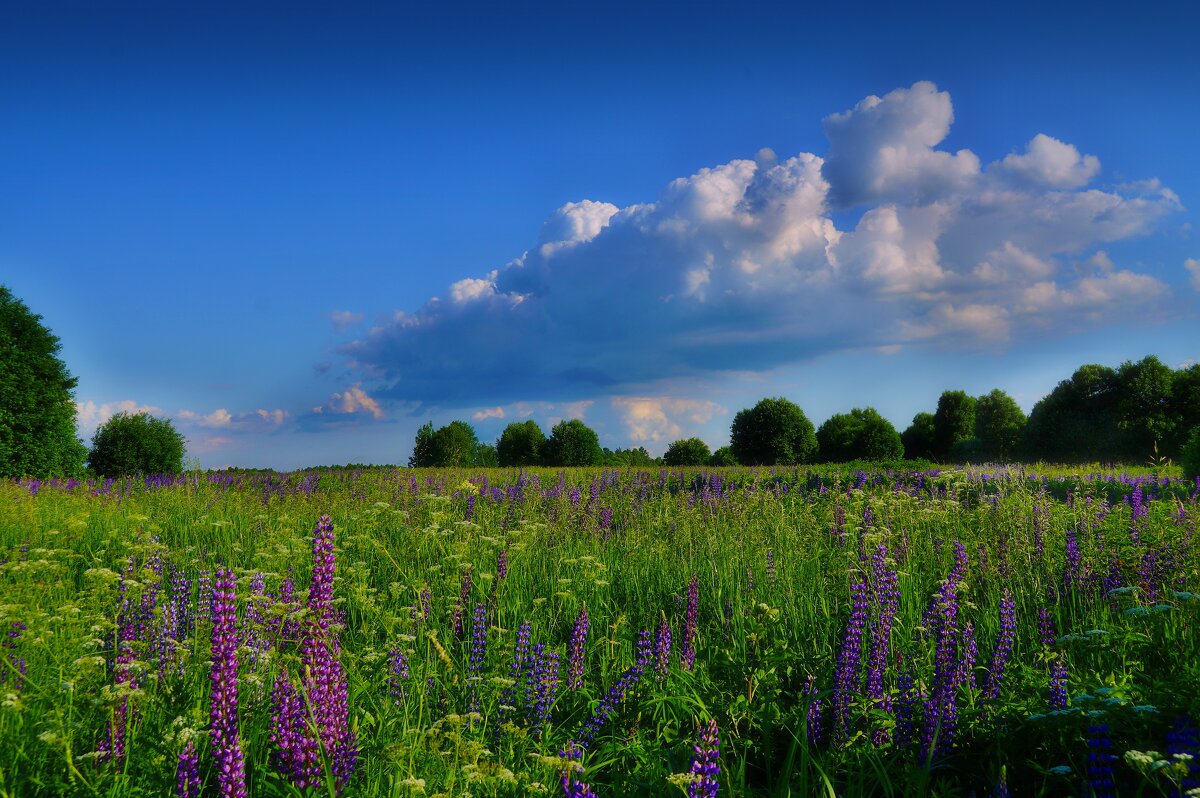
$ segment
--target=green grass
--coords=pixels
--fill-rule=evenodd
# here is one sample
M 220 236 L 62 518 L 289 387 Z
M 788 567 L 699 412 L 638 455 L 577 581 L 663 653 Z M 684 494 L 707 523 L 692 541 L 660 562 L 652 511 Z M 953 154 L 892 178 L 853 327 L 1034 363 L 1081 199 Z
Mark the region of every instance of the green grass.
M 588 747 L 581 776 L 601 795 L 683 795 L 698 723 L 711 717 L 720 725 L 722 795 L 987 795 L 1004 774 L 1014 795 L 1088 794 L 1088 728 L 1104 722 L 1118 758 L 1130 750 L 1164 752 L 1177 716 L 1200 717 L 1200 648 L 1197 641 L 1197 500 L 1179 480 L 1145 485 L 1149 514 L 1132 541 L 1129 478 L 1151 474 L 1034 466 L 1018 469 L 961 468 L 927 476 L 880 469 L 858 490 L 855 468 L 671 471 L 664 484 L 659 471 L 532 471 L 522 499 L 478 497 L 469 523 L 466 500 L 483 479 L 506 492 L 517 483 L 517 473 L 374 470 L 231 477 L 236 485 L 198 474 L 167 488 L 120 481 L 101 494 L 79 487 L 0 483 L 0 622 L 28 626 L 0 655 L 11 676 L 0 688 L 0 795 L 162 796 L 173 791 L 176 757 L 189 737 L 199 745 L 205 790 L 216 789 L 208 743 L 210 623 L 201 617 L 161 679 L 153 630 L 163 619 L 172 566 L 191 578 L 225 564 L 238 574 L 239 615 L 246 617 L 256 573 L 274 594 L 289 573 L 297 582 L 297 602 L 265 608 L 266 618 L 301 615 L 311 571 L 311 533 L 321 513 L 332 516 L 337 539 L 336 607 L 346 615 L 340 642 L 361 758 L 346 795 L 560 794 L 561 751 L 634 658 L 637 633 L 670 622 L 676 650 L 665 680 L 647 673 Z M 917 746 L 872 743 L 872 733 L 896 730 L 901 670 L 932 687 L 936 640 L 925 625 L 930 602 L 953 566 L 955 541 L 963 543 L 971 565 L 959 593 L 959 632 L 969 620 L 977 637 L 976 686 L 958 685 L 958 728 L 951 748 L 930 759 Z M 846 739 L 810 744 L 806 729 L 809 676 L 827 708 L 851 609 L 851 578 L 880 543 L 898 573 L 900 598 L 883 685 L 892 708 L 865 698 L 866 660 L 873 643 L 868 625 Z M 529 620 L 535 640 L 560 654 L 564 682 L 573 621 L 585 603 L 591 620 L 584 687 L 559 690 L 548 727 L 535 732 L 525 719 L 522 695 L 506 720 L 500 707 L 518 626 Z M 284 664 L 297 673 L 297 652 L 287 645 L 240 651 L 240 729 L 251 796 L 297 795 L 271 763 L 271 686 Z M 1015 597 L 1018 629 L 1000 700 L 983 697 L 1004 589 Z M 158 595 L 132 648 L 139 687 L 131 693 L 114 685 L 114 635 L 153 587 Z M 478 690 L 480 716 L 467 717 L 471 610 L 488 600 L 488 646 Z M 1144 775 L 1121 759 L 1113 763 L 1121 794 L 1178 795 L 1179 764 Z M 94 754 L 123 695 L 131 707 L 125 758 L 101 764 Z M 700 596 L 695 668 L 679 664 L 688 581 L 695 573 Z M 1062 658 L 1069 676 L 1070 711 L 1049 714 L 1050 662 Z M 389 650 L 403 650 L 412 674 L 400 706 L 387 695 Z M 1078 533 L 1083 584 L 1064 587 L 1067 530 Z M 474 576 L 460 641 L 451 628 L 465 568 Z M 1043 646 L 1037 623 L 1040 609 L 1051 612 L 1060 642 Z M 414 627 L 410 609 L 428 588 L 433 617 Z M 731 485 L 721 497 L 699 485 L 711 473 Z M 1163 563 L 1151 578 L 1138 576 L 1148 550 Z M 16 657 L 26 660 L 27 682 L 14 692 Z M 507 550 L 508 578 L 497 581 L 497 554 Z M 1106 596 L 1104 580 L 1133 590 Z M 117 617 L 122 583 L 131 610 Z M 612 526 L 601 530 L 602 509 L 611 511 Z

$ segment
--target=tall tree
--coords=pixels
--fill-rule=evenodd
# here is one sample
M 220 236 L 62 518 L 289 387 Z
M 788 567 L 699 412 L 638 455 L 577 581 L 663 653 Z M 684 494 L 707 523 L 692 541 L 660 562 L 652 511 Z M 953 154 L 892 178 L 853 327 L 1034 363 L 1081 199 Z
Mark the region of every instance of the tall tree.
M 579 419 L 561 421 L 552 428 L 551 435 L 542 448 L 544 465 L 557 467 L 594 466 L 603 464 L 603 452 L 599 444 L 598 435 Z
M 1189 367 L 1177 370 L 1172 381 L 1171 413 L 1175 421 L 1175 430 L 1163 452 L 1166 457 L 1178 458 L 1193 429 L 1200 428 L 1200 364 L 1194 364 Z
M 1118 426 L 1124 432 L 1121 459 L 1127 462 L 1143 462 L 1171 442 L 1178 420 L 1172 412 L 1172 394 L 1173 370 L 1152 354 L 1137 362 L 1127 361 L 1117 369 L 1118 413 Z
M 433 465 L 440 467 L 467 467 L 475 464 L 479 442 L 473 427 L 464 421 L 455 420 L 433 432 L 432 441 Z
M 901 436 L 904 449 L 904 457 L 911 459 L 934 459 L 935 441 L 935 418 L 932 413 L 920 412 L 915 415 L 910 425 Z
M 1102 365 L 1088 364 L 1078 368 L 1069 379 L 1061 381 L 1048 395 L 1036 403 L 1029 416 L 1021 447 L 1027 459 L 1067 463 L 1110 462 L 1121 459 L 1121 433 L 1118 427 L 1118 383 L 1116 370 Z
M 498 461 L 501 467 L 537 466 L 541 461 L 541 448 L 547 438 L 536 422 L 531 419 L 523 422 L 512 422 L 503 431 L 496 445 Z
M 72 396 L 77 383 L 59 356 L 61 346 L 59 340 L 23 302 L 13 296 L 7 287 L 0 285 L 0 477 L 19 477 L 76 476 L 82 474 L 86 448 L 76 437 L 76 409 Z
M 1014 399 L 1009 394 L 998 388 L 978 398 L 976 402 L 974 434 L 977 442 L 977 454 L 983 459 L 1002 462 L 1006 462 L 1014 455 L 1020 442 L 1027 419 L 1024 413 Z
M 810 462 L 816 456 L 817 444 L 814 428 L 799 406 L 784 398 L 764 398 L 752 408 L 739 411 L 732 422 L 730 447 L 739 463 L 753 465 L 797 464 Z
M 413 468 L 426 468 L 435 466 L 433 444 L 434 429 L 432 420 L 418 428 L 415 438 L 413 451 L 408 461 L 408 467 Z
M 975 410 L 976 400 L 962 390 L 947 390 L 940 395 L 934 418 L 934 449 L 935 459 L 942 461 L 949 461 L 959 456 L 955 449 L 970 441 L 974 435 L 975 425 Z

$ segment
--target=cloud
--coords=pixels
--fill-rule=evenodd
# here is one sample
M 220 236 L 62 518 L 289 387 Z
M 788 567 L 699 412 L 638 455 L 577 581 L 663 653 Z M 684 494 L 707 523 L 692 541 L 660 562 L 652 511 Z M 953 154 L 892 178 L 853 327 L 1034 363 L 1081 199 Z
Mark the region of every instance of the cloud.
M 330 313 L 329 317 L 334 326 L 335 330 L 338 334 L 344 333 L 349 327 L 360 324 L 365 320 L 365 314 L 360 312 L 354 312 L 343 310 L 337 310 Z
M 119 412 L 131 415 L 145 413 L 155 416 L 163 416 L 163 409 L 152 405 L 142 405 L 131 399 L 126 399 L 108 403 L 98 404 L 91 400 L 76 403 L 77 414 L 76 419 L 80 432 L 88 436 Z
M 1086 184 L 1100 172 L 1100 161 L 1093 155 L 1081 156 L 1077 148 L 1040 132 L 1027 145 L 1025 154 L 1020 155 L 1010 154 L 994 167 L 998 171 L 1006 174 L 1018 181 L 1030 185 L 1062 189 L 1077 188 Z
M 837 207 L 848 207 L 871 201 L 894 201 L 923 204 L 965 187 L 977 179 L 980 172 L 980 159 L 968 149 L 952 153 L 933 149 L 948 135 L 953 118 L 951 99 L 947 92 L 939 92 L 931 82 L 920 82 L 907 89 L 897 89 L 880 98 L 872 95 L 859 102 L 853 109 L 826 117 L 823 124 L 830 146 L 823 172 L 830 185 L 830 200 Z
M 1185 268 L 1191 275 L 1191 286 L 1198 291 L 1200 291 L 1200 259 L 1189 258 L 1185 260 L 1184 264 Z
M 621 207 L 595 200 L 567 203 L 550 215 L 530 249 L 500 269 L 456 280 L 422 306 L 401 310 L 338 350 L 376 399 L 427 408 L 506 406 L 523 418 L 515 403 L 566 403 L 582 398 L 677 396 L 672 385 L 686 379 L 692 386 L 765 371 L 836 351 L 923 346 L 996 349 L 1022 338 L 1154 318 L 1163 309 L 1168 288 L 1154 276 L 1122 268 L 1103 252 L 1108 244 L 1151 234 L 1162 219 L 1182 208 L 1178 196 L 1154 178 L 1115 186 L 1097 185 L 1099 160 L 1047 135 L 1036 135 L 1020 152 L 984 166 L 970 150 L 940 151 L 955 116 L 950 96 L 930 83 L 916 83 L 825 118 L 828 153 L 781 157 L 770 151 L 708 167 L 669 182 L 654 200 Z M 839 230 L 831 213 L 852 206 L 862 211 L 851 227 Z M 677 421 L 662 407 L 665 419 L 639 428 L 639 433 L 665 435 Z M 624 405 L 622 411 L 652 413 L 653 407 Z
M 366 393 L 359 385 L 354 385 L 339 393 L 334 393 L 323 405 L 312 407 L 312 413 L 320 415 L 337 416 L 369 416 L 375 420 L 382 420 L 386 415 L 377 401 Z
M 612 397 L 610 401 L 612 408 L 620 417 L 628 432 L 630 440 L 636 443 L 658 443 L 675 441 L 683 436 L 686 422 L 689 430 L 706 423 L 716 415 L 727 412 L 725 408 L 714 402 L 706 400 L 680 399 L 667 397 Z
M 493 407 L 479 410 L 472 414 L 472 420 L 479 422 L 491 419 L 503 419 L 507 416 L 503 407 Z
M 268 431 L 280 428 L 289 417 L 289 412 L 281 409 L 259 409 L 249 412 L 234 414 L 224 408 L 219 408 L 209 413 L 205 414 L 186 409 L 178 411 L 173 417 L 184 425 L 205 429 L 245 431 Z

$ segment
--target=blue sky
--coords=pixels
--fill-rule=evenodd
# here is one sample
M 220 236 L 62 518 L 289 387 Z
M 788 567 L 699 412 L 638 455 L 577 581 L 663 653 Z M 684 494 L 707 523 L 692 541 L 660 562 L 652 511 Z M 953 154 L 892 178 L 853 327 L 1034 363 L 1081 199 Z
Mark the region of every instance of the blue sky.
M 795 3 L 413 4 L 8 4 L 0 21 L 0 278 L 59 334 L 81 405 L 81 437 L 117 409 L 149 408 L 176 421 L 201 464 L 290 467 L 337 462 L 405 462 L 418 424 L 465 418 L 489 441 L 511 420 L 583 417 L 611 448 L 642 444 L 657 455 L 678 436 L 725 444 L 732 415 L 768 394 L 792 397 L 816 423 L 855 406 L 875 406 L 901 429 L 945 389 L 1009 390 L 1026 409 L 1084 361 L 1113 364 L 1155 353 L 1172 366 L 1200 360 L 1200 219 L 1200 90 L 1195 18 L 1175 4 L 1140 3 L 1135 17 L 1094 4 L 1012 5 L 985 14 L 957 4 L 858 4 L 818 9 Z

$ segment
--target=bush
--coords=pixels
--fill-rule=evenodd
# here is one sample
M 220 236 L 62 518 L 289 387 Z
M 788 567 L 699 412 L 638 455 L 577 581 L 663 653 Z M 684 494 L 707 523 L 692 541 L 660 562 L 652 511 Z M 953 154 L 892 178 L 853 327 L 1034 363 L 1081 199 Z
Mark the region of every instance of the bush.
M 86 448 L 76 437 L 76 409 L 72 394 L 77 383 L 58 356 L 60 349 L 60 342 L 41 322 L 41 317 L 34 314 L 4 286 L 0 286 L 0 478 L 78 476 L 82 474 Z
M 156 418 L 144 413 L 134 414 L 118 413 L 97 430 L 92 441 L 92 449 L 88 457 L 88 465 L 98 476 L 115 477 L 139 474 L 174 474 L 183 471 L 184 438 L 173 426 L 169 420 Z
M 1200 426 L 1196 426 L 1192 431 L 1181 452 L 1181 462 L 1185 479 L 1194 480 L 1200 477 Z
M 799 406 L 783 398 L 765 398 L 752 408 L 740 410 L 732 422 L 730 447 L 739 463 L 746 465 L 789 465 L 811 462 L 818 448 L 814 428 Z
M 821 462 L 846 462 L 854 460 L 878 461 L 900 459 L 904 453 L 904 446 L 899 435 L 891 423 L 872 408 L 861 409 L 856 408 L 847 414 L 836 414 L 823 423 L 816 433 Z
M 670 466 L 700 466 L 708 464 L 712 455 L 708 446 L 703 440 L 694 437 L 686 440 L 678 440 L 670 444 L 663 458 L 664 464 Z
M 729 446 L 723 446 L 714 451 L 709 461 L 709 466 L 720 467 L 737 467 L 739 463 L 732 450 Z

